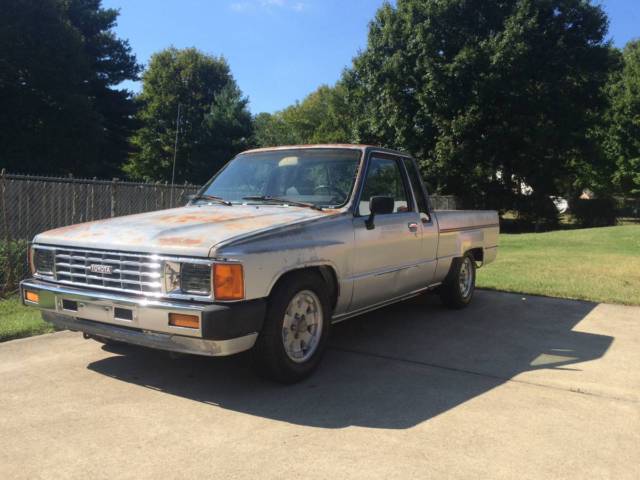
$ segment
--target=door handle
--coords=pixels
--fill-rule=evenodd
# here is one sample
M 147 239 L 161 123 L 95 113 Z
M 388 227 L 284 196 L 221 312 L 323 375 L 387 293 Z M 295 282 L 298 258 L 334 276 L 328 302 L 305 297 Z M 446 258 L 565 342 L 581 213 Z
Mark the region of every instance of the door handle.
M 408 229 L 412 232 L 416 232 L 418 229 L 418 224 L 415 222 L 409 222 L 408 225 Z

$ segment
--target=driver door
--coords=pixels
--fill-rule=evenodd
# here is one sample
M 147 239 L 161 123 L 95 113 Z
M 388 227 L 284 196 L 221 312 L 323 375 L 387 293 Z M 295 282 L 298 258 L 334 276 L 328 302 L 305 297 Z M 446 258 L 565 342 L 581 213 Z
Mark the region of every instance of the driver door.
M 419 271 L 420 267 L 422 232 L 420 215 L 416 209 L 400 158 L 391 155 L 374 153 L 369 160 L 365 180 L 356 215 L 353 220 L 355 242 L 353 270 L 354 287 L 350 311 L 357 311 L 398 297 L 420 288 L 421 276 Z M 394 198 L 395 205 L 392 213 L 376 215 L 373 229 L 366 229 L 365 221 L 369 215 L 369 199 L 374 196 L 389 196 Z

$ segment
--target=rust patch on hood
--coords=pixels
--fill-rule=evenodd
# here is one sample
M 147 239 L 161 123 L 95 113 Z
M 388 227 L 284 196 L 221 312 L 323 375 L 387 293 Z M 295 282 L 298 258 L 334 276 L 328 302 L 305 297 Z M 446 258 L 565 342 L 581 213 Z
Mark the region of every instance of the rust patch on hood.
M 205 241 L 202 239 L 189 238 L 175 237 L 166 237 L 158 239 L 158 245 L 181 246 L 193 246 L 202 245 Z
M 58 235 L 73 232 L 79 230 L 83 230 L 92 225 L 108 220 L 107 218 L 102 220 L 97 220 L 65 226 L 56 228 L 48 231 L 47 233 Z
M 231 213 L 227 214 L 223 213 L 213 213 L 203 212 L 201 213 L 187 213 L 180 215 L 165 215 L 158 217 L 158 220 L 170 224 L 202 223 L 221 222 L 237 219 L 237 216 Z

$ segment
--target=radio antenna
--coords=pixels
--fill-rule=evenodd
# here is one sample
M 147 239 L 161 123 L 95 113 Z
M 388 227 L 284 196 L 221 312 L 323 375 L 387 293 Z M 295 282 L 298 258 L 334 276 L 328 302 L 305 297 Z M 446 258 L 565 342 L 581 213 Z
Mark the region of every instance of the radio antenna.
M 174 193 L 175 175 L 175 171 L 177 154 L 177 149 L 178 143 L 180 122 L 181 112 L 181 103 L 178 104 L 178 109 L 176 123 L 176 129 L 174 147 L 173 163 L 172 170 L 170 200 L 170 208 L 174 207 L 173 203 Z

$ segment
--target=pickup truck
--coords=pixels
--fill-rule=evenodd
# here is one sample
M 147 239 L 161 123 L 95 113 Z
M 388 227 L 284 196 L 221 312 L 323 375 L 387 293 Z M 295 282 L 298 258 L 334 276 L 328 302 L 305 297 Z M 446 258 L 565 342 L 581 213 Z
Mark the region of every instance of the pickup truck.
M 446 305 L 453 308 L 467 307 L 473 296 L 477 268 L 496 259 L 499 225 L 496 211 L 433 211 L 415 159 L 403 153 L 371 146 L 351 145 L 317 145 L 256 149 L 241 153 L 228 163 L 183 207 L 66 226 L 36 235 L 28 254 L 32 277 L 20 283 L 23 303 L 41 309 L 44 319 L 60 328 L 83 332 L 85 337 L 105 342 L 121 342 L 174 352 L 210 356 L 232 355 L 250 349 L 256 370 L 275 380 L 291 384 L 308 376 L 319 365 L 333 323 L 436 289 Z

